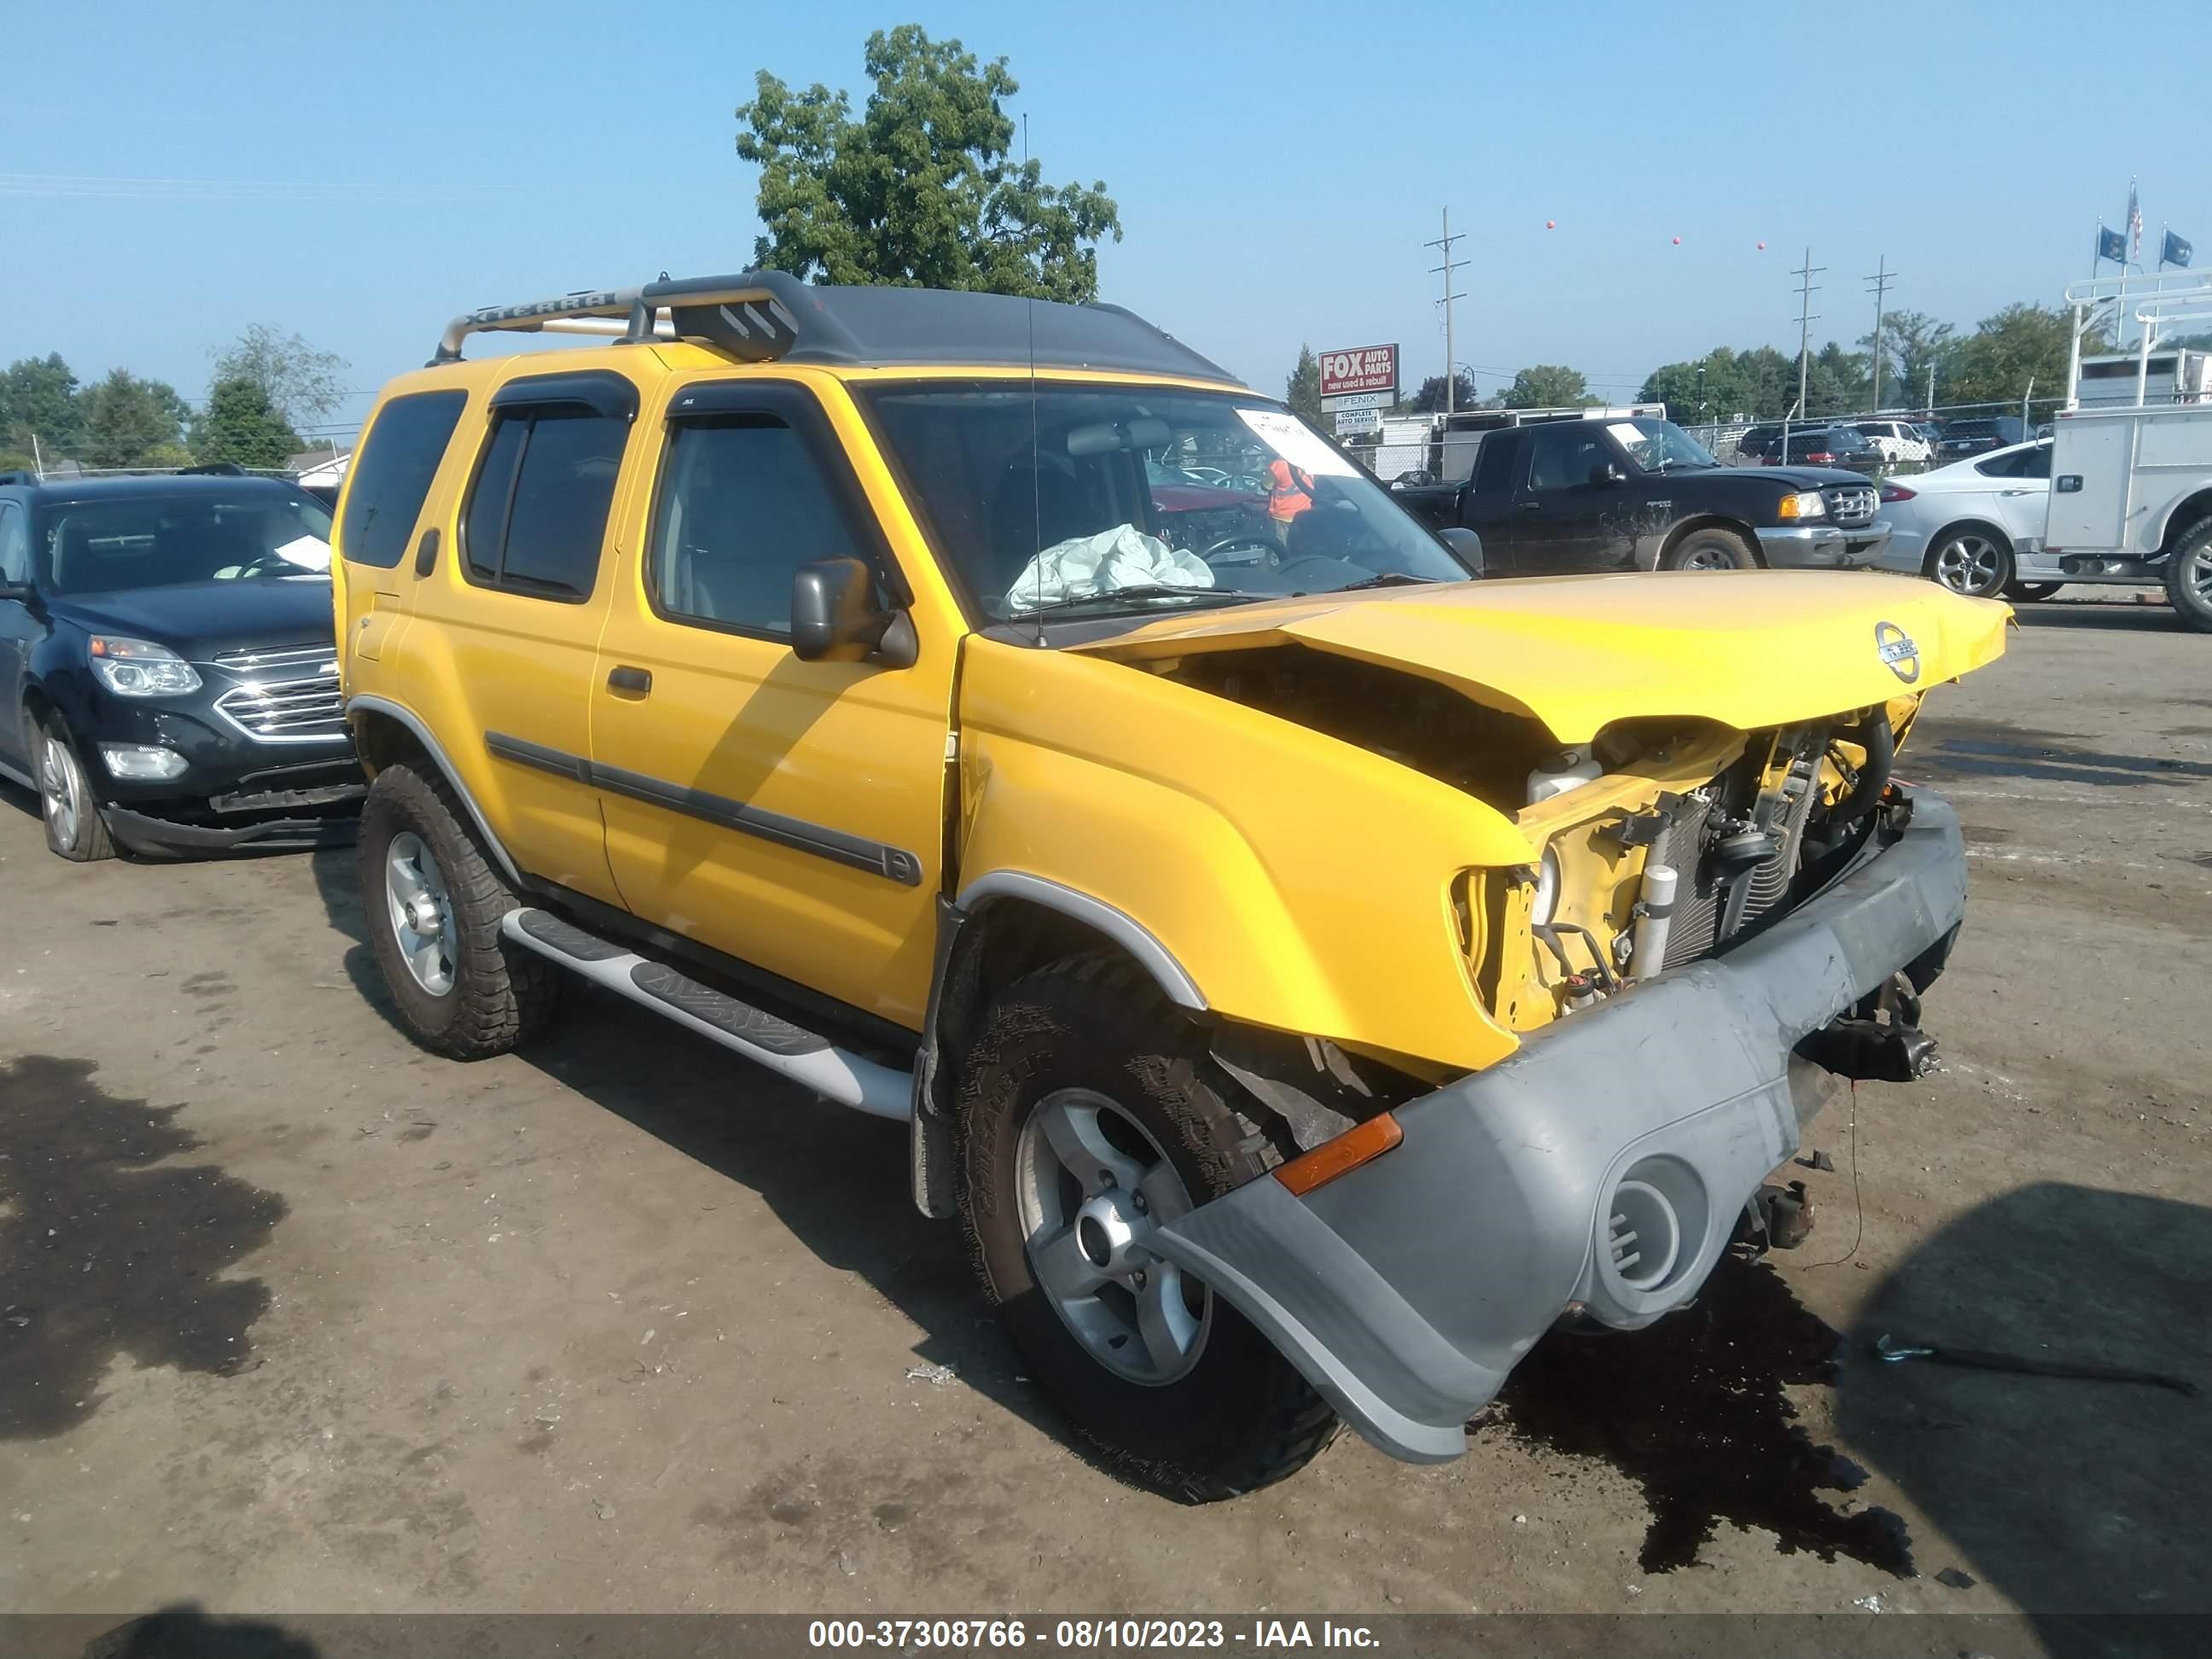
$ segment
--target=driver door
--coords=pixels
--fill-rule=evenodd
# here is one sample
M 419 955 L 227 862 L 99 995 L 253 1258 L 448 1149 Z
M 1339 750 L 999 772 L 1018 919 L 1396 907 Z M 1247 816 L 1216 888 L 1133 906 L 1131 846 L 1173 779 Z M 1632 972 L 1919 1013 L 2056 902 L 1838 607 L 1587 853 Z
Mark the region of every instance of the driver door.
M 1628 486 L 1593 483 L 1593 469 L 1609 465 L 1628 471 L 1596 422 L 1571 419 L 1530 428 L 1522 448 L 1526 463 L 1513 497 L 1512 568 L 1516 575 L 1540 575 L 1627 568 L 1632 564 L 1633 535 L 1612 528 L 1614 520 L 1630 520 Z
M 23 721 L 21 688 L 32 645 L 43 635 L 44 629 L 23 601 L 0 598 L 0 761 L 21 774 L 30 775 L 30 734 Z M 0 584 L 27 584 L 33 580 L 27 511 L 19 501 L 0 499 Z

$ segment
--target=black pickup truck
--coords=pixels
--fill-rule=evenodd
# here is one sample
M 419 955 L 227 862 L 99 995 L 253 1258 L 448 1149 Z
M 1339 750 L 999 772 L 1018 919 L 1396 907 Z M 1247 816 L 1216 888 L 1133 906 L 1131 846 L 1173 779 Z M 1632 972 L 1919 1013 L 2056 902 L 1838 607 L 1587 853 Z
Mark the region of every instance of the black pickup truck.
M 1662 568 L 1856 568 L 1874 564 L 1890 532 L 1877 516 L 1878 492 L 1869 479 L 1850 471 L 1804 466 L 1725 467 L 1670 421 L 1638 416 L 1629 419 L 1560 420 L 1494 430 L 1483 436 L 1470 476 L 1462 483 L 1397 486 L 1395 497 L 1435 528 L 1465 527 L 1480 535 L 1489 575 L 1527 575 Z

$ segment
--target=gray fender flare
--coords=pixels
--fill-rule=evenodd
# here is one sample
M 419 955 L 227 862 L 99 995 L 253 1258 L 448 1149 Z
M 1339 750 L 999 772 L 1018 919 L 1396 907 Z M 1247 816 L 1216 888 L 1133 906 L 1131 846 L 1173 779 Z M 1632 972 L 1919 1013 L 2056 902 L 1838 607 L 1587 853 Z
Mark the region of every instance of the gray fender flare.
M 349 698 L 344 707 L 349 723 L 356 711 L 372 712 L 394 720 L 420 742 L 468 811 L 485 846 L 516 890 L 522 891 L 527 884 L 452 763 L 446 750 L 420 718 L 402 705 L 384 697 L 363 695 Z

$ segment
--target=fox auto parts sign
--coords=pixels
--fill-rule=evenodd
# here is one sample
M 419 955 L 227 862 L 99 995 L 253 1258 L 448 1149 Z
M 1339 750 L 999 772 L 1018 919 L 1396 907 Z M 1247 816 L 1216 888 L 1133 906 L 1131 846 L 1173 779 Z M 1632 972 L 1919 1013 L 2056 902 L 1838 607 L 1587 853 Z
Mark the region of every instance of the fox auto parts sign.
M 1319 356 L 1320 392 L 1323 398 L 1358 393 L 1380 392 L 1395 395 L 1399 388 L 1398 346 L 1391 344 L 1326 351 Z

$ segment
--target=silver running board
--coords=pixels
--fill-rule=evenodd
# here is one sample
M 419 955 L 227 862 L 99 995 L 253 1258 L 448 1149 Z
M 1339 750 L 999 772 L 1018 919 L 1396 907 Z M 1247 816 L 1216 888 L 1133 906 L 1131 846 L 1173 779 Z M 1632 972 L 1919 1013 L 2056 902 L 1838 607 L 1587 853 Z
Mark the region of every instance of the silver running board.
M 678 970 L 598 937 L 546 911 L 526 908 L 508 913 L 501 921 L 506 938 L 689 1030 L 842 1105 L 901 1122 L 911 1120 L 912 1073 L 886 1066 L 838 1048 L 826 1039 L 689 978 Z

